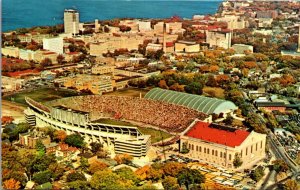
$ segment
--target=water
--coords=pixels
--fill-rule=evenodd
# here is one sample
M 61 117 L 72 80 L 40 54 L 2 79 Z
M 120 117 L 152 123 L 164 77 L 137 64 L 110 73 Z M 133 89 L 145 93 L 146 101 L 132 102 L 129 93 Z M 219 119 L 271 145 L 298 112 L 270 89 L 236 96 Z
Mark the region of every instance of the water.
M 195 14 L 214 14 L 217 10 L 221 0 L 199 1 L 190 1 L 186 0 L 180 1 L 154 1 L 136 0 L 130 1 L 112 0 L 108 1 L 98 0 L 2 0 L 2 31 L 7 31 L 19 28 L 60 24 L 63 23 L 63 11 L 67 8 L 75 8 L 79 10 L 81 22 L 93 21 L 97 19 L 101 20 L 117 18 L 168 18 L 174 15 L 177 15 L 184 18 L 191 18 Z

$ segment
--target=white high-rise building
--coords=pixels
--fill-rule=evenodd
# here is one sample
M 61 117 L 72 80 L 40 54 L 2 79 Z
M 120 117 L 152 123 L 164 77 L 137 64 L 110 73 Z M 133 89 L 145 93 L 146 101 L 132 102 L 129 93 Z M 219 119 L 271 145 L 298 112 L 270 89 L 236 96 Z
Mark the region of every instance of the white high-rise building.
M 79 33 L 79 14 L 77 10 L 69 9 L 65 9 L 64 14 L 64 29 L 65 33 L 71 34 L 75 35 Z
M 61 37 L 55 37 L 53 38 L 44 38 L 43 41 L 43 49 L 51 51 L 59 54 L 63 54 L 63 38 Z

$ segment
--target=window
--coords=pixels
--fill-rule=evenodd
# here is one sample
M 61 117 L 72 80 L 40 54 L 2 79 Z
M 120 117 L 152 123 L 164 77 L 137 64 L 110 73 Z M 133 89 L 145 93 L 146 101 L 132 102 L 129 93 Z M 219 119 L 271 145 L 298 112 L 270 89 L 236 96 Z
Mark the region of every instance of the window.
M 243 150 L 241 150 L 241 158 L 243 154 Z
M 231 160 L 231 154 L 229 154 L 229 160 Z
M 248 153 L 248 146 L 246 149 L 246 157 Z
M 206 148 L 204 148 L 204 153 L 206 153 Z
M 215 156 L 218 156 L 218 153 L 216 149 L 215 154 Z
M 258 143 L 256 143 L 256 150 L 257 152 L 258 144 Z
M 220 156 L 222 159 L 222 152 L 220 152 Z
M 198 146 L 196 146 L 196 151 L 198 151 Z
M 194 145 L 192 143 L 192 150 L 194 150 Z
M 189 149 L 191 149 L 191 144 L 188 145 Z
M 251 145 L 251 154 L 253 151 L 253 145 Z
M 202 150 L 201 145 L 199 148 L 200 150 L 199 149 L 200 153 Z
M 207 149 L 207 153 L 208 155 L 210 151 L 208 150 L 210 149 Z
M 261 148 L 262 150 L 263 142 L 263 141 L 261 141 Z
M 214 155 L 214 150 L 212 150 L 212 155 Z
M 226 153 L 223 154 L 224 158 L 226 158 Z

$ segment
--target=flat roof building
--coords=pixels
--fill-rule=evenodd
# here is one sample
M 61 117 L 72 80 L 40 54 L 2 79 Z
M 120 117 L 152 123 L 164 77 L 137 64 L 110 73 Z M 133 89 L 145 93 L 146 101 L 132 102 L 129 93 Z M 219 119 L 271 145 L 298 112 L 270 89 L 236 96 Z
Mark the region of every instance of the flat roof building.
M 65 33 L 69 33 L 70 34 L 75 35 L 79 33 L 79 14 L 77 10 L 69 9 L 65 9 L 64 14 L 64 29 Z

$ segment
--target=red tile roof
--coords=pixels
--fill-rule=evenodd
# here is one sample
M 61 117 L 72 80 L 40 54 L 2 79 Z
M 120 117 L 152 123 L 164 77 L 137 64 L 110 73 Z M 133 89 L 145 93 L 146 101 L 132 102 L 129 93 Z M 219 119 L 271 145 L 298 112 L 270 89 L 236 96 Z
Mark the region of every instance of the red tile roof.
M 29 70 L 18 71 L 14 72 L 10 72 L 7 74 L 11 77 L 16 77 L 24 75 L 37 74 L 38 74 L 41 72 L 37 70 L 31 70 L 27 69 Z
M 23 63 L 23 60 L 22 59 L 10 58 L 6 58 L 2 57 L 1 59 L 2 59 L 1 63 L 3 64 L 1 65 L 12 64 Z
M 243 130 L 231 128 L 223 126 L 220 126 L 213 124 L 202 122 L 198 122 L 184 135 L 186 136 L 199 139 L 206 141 L 224 145 L 232 147 L 238 146 L 247 138 L 250 133 L 250 132 Z

